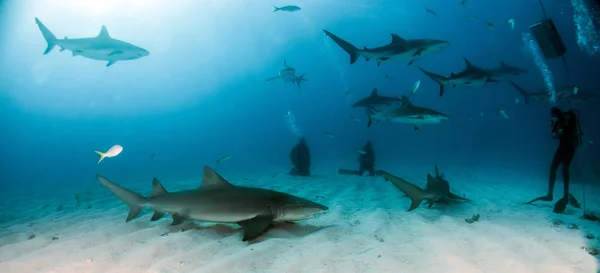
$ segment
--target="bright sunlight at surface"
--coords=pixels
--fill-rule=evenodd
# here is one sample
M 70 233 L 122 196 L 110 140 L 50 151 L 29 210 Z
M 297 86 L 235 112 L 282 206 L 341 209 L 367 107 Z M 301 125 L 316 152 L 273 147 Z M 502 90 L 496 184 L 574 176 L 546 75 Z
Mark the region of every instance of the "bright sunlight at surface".
M 546 273 L 598 273 L 600 252 L 600 118 L 599 11 L 593 0 L 55 0 L 0 0 L 0 272 L 122 273 L 205 272 L 269 272 Z

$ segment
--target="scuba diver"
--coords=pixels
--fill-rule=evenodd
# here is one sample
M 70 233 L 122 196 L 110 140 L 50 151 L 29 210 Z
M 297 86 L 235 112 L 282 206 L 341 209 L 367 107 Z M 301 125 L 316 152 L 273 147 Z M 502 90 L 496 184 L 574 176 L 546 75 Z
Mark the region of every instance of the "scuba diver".
M 359 163 L 359 167 L 358 171 L 356 170 L 340 169 L 338 171 L 339 174 L 346 174 L 357 175 L 362 176 L 364 172 L 368 172 L 370 176 L 374 176 L 379 173 L 374 170 L 375 162 L 375 155 L 372 142 L 368 140 L 364 147 L 359 151 L 361 154 L 358 159 Z
M 293 166 L 289 174 L 299 176 L 310 176 L 310 171 L 311 161 L 310 152 L 304 137 L 301 137 L 297 144 L 293 148 L 290 153 L 290 159 Z
M 552 132 L 552 136 L 559 139 L 559 144 L 552 161 L 550 169 L 548 191 L 547 195 L 539 197 L 524 204 L 530 204 L 536 201 L 553 201 L 553 191 L 558 167 L 562 164 L 562 169 L 564 188 L 564 196 L 555 204 L 553 212 L 558 213 L 563 213 L 568 203 L 577 208 L 580 208 L 580 204 L 569 192 L 570 178 L 569 171 L 569 167 L 575 154 L 576 148 L 581 145 L 581 133 L 579 125 L 579 118 L 577 110 L 572 109 L 565 112 L 556 107 L 552 107 L 551 112 L 552 118 L 551 122 Z

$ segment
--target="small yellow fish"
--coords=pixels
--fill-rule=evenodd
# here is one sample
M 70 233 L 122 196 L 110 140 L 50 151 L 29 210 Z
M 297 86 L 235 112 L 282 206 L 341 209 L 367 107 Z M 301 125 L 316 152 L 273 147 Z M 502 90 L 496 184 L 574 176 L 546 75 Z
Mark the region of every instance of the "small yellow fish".
M 509 118 L 504 109 L 500 108 L 498 108 L 498 111 L 500 114 L 501 115 L 506 119 L 510 119 Z
M 418 89 L 420 85 L 420 80 L 417 80 L 413 85 L 412 90 L 409 95 L 410 96 L 415 94 Z
M 122 152 L 123 148 L 122 146 L 117 144 L 117 145 L 112 146 L 108 151 L 104 153 L 99 151 L 93 151 L 96 153 L 100 156 L 100 158 L 97 164 L 99 164 L 103 159 L 107 157 L 109 158 L 114 157 L 118 155 Z
M 231 158 L 230 157 L 230 156 L 231 155 L 227 154 L 222 157 L 216 160 L 216 164 L 217 166 L 221 163 L 226 161 Z
M 328 137 L 334 139 L 335 137 L 335 135 L 333 133 L 325 131 L 323 131 L 323 134 Z
M 361 149 L 356 149 L 356 150 L 359 154 L 363 154 L 363 155 L 367 154 L 367 152 Z

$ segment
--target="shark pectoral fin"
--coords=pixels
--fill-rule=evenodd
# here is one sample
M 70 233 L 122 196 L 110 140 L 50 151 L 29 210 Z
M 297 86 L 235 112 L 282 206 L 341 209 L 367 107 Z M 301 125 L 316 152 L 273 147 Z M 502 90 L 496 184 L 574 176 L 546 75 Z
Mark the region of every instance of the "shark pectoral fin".
M 414 128 L 415 131 L 420 129 L 420 125 L 415 125 Z
M 116 50 L 107 55 L 110 56 L 115 56 L 113 55 L 123 54 L 123 51 L 119 50 Z
M 172 214 L 173 222 L 172 221 L 171 226 L 179 225 L 180 224 L 184 221 L 188 219 L 188 217 L 177 214 L 173 213 L 175 214 Z M 156 213 L 155 214 L 156 216 Z M 153 217 L 154 219 L 154 216 Z
M 83 52 L 79 50 L 76 50 L 72 51 L 72 53 L 73 57 L 79 55 L 81 55 Z
M 279 76 L 274 76 L 276 77 L 272 77 L 265 80 L 265 81 L 269 81 L 279 78 Z
M 236 223 L 244 228 L 244 233 L 242 241 L 246 241 L 253 240 L 259 237 L 267 231 L 271 225 L 273 219 L 273 215 L 260 215 L 250 219 L 238 222 Z
M 108 62 L 106 66 L 107 67 L 111 66 L 112 65 L 117 62 L 116 60 L 112 60 Z
M 426 203 L 428 206 L 428 208 L 432 208 L 432 207 L 434 203 L 433 201 L 427 201 Z
M 470 202 L 471 200 L 457 195 L 450 192 L 449 192 L 447 196 L 448 196 L 448 198 L 456 200 L 468 201 Z
M 151 221 L 155 221 L 163 217 L 166 214 L 163 212 L 155 211 L 152 217 L 151 216 Z
M 60 52 L 64 51 L 66 49 L 64 47 L 60 47 Z
M 368 61 L 371 59 L 366 57 L 365 56 L 365 60 Z

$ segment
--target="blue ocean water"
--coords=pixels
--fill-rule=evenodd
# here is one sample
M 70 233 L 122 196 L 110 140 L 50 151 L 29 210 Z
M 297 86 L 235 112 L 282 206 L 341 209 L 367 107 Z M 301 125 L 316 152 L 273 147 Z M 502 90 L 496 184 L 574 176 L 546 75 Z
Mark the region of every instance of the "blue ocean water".
M 522 38 L 528 27 L 542 19 L 543 15 L 538 0 L 506 1 L 466 1 L 465 7 L 457 1 L 297 1 L 293 3 L 273 3 L 269 1 L 119 1 L 31 1 L 0 1 L 0 102 L 1 198 L 25 195 L 33 189 L 46 189 L 48 194 L 59 194 L 97 184 L 96 173 L 150 182 L 152 177 L 199 176 L 203 165 L 215 166 L 215 160 L 229 154 L 230 159 L 220 164 L 219 171 L 230 173 L 257 173 L 290 167 L 289 152 L 298 139 L 298 133 L 306 138 L 312 153 L 313 168 L 320 174 L 335 173 L 337 168 L 356 168 L 356 150 L 369 140 L 374 143 L 378 166 L 460 164 L 474 168 L 509 168 L 545 177 L 556 145 L 549 133 L 550 105 L 543 103 L 524 104 L 523 98 L 506 82 L 492 83 L 483 87 L 460 90 L 451 88 L 440 98 L 437 84 L 419 71 L 419 67 L 444 75 L 464 69 L 463 57 L 484 68 L 497 67 L 501 61 L 530 71 L 511 79 L 528 90 L 537 91 L 545 88 L 544 79 Z M 572 78 L 568 78 L 560 60 L 546 60 L 557 85 L 579 84 L 581 88 L 598 94 L 600 63 L 597 55 L 591 56 L 577 45 L 577 28 L 573 22 L 573 9 L 569 1 L 544 1 L 547 15 L 554 20 L 568 50 L 566 61 Z M 351 104 L 377 88 L 381 94 L 399 96 L 408 94 L 416 80 L 421 80 L 420 88 L 411 99 L 413 103 L 435 109 L 451 116 L 448 121 L 414 130 L 412 125 L 379 123 L 368 128 L 363 108 L 350 108 Z M 147 49 L 150 56 L 112 65 L 55 50 L 43 56 L 46 44 L 34 20 L 37 16 L 58 37 L 95 37 L 104 24 L 112 36 Z M 392 32 L 409 39 L 424 38 L 448 40 L 452 43 L 441 52 L 420 59 L 411 65 L 397 61 L 380 65 L 362 58 L 350 66 L 348 55 L 322 32 L 326 29 L 358 46 L 376 47 L 390 42 Z M 598 167 L 598 110 L 598 100 L 576 106 L 560 105 L 566 109 L 574 106 L 580 111 L 585 143 L 576 156 L 573 166 L 590 178 Z M 284 60 L 308 80 L 299 87 L 279 81 L 264 82 L 283 68 Z M 125 148 L 120 155 L 97 164 L 96 150 L 104 151 L 118 143 Z M 303 8 L 295 12 L 272 12 L 272 4 L 294 4 Z M 287 114 L 293 114 L 298 132 L 291 128 Z M 508 120 L 498 113 L 499 107 L 508 114 Z M 514 29 L 504 22 L 514 18 Z M 424 6 L 434 10 L 436 14 L 427 13 Z M 332 133 L 334 138 L 324 135 L 324 131 Z M 354 89 L 347 97 L 343 92 Z

